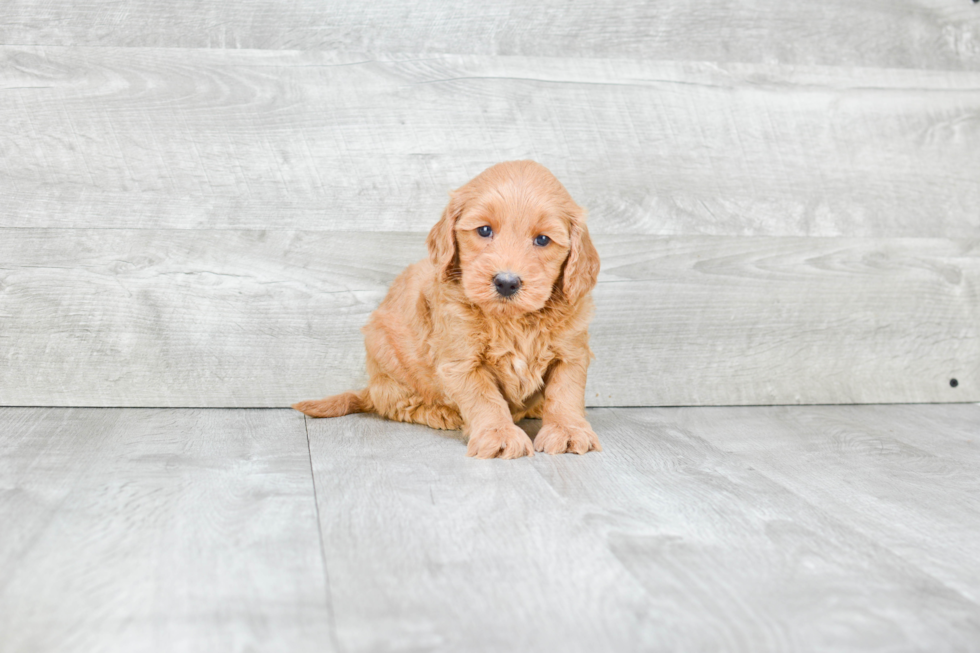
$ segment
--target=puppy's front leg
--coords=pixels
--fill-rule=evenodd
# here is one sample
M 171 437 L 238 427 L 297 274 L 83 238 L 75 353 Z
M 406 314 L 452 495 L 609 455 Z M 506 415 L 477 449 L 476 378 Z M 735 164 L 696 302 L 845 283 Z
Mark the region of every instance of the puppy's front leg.
M 585 387 L 588 359 L 572 362 L 558 361 L 551 370 L 544 390 L 543 425 L 534 440 L 534 448 L 538 451 L 554 454 L 569 452 L 579 454 L 584 454 L 591 450 L 602 451 L 601 444 L 585 417 Z
M 507 403 L 501 394 L 491 373 L 481 365 L 460 362 L 441 365 L 438 371 L 444 390 L 459 408 L 469 437 L 466 455 L 481 458 L 504 458 L 508 459 L 534 455 L 532 442 L 525 432 L 514 423 Z

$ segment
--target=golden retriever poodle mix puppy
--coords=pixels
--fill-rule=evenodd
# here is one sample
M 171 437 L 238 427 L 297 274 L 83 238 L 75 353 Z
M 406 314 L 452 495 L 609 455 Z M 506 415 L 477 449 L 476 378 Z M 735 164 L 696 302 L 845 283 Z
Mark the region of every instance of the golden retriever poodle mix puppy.
M 553 454 L 601 451 L 600 443 L 585 417 L 585 384 L 591 353 L 588 344 L 588 326 L 593 306 L 590 293 L 597 281 L 600 263 L 586 226 L 586 211 L 574 202 L 564 187 L 546 168 L 530 160 L 496 164 L 451 194 L 448 206 L 427 237 L 429 257 L 408 267 L 393 283 L 387 295 L 364 328 L 370 384 L 364 389 L 292 406 L 312 417 L 332 417 L 371 411 L 393 420 L 423 424 L 438 429 L 463 429 L 468 438 L 467 455 L 482 458 L 515 458 L 541 451 Z M 515 422 L 525 417 L 542 418 L 542 425 L 533 442 Z

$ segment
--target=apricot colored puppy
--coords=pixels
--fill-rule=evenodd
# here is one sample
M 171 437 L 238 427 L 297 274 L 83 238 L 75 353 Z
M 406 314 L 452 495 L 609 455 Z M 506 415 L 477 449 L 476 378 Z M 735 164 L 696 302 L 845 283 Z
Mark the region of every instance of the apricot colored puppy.
M 482 458 L 515 458 L 541 451 L 551 453 L 601 451 L 599 440 L 586 420 L 584 394 L 590 355 L 587 330 L 592 311 L 591 290 L 595 286 L 600 264 L 585 223 L 586 212 L 574 202 L 560 182 L 544 167 L 530 160 L 496 164 L 453 193 L 442 217 L 427 236 L 429 258 L 409 266 L 393 283 L 387 295 L 364 329 L 370 385 L 363 390 L 295 404 L 294 408 L 314 417 L 333 417 L 358 412 L 374 412 L 391 419 L 443 429 L 463 429 L 469 437 L 467 455 Z M 540 417 L 544 422 L 534 442 L 514 423 L 524 417 Z

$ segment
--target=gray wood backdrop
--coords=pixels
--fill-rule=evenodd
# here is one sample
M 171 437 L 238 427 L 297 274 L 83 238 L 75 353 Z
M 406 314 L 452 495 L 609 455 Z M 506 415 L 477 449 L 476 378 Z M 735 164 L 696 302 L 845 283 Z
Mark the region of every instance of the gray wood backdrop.
M 585 207 L 603 259 L 588 397 L 590 405 L 674 405 L 980 401 L 980 6 L 967 0 L 756 2 L 751 8 L 718 0 L 608 3 L 345 2 L 323 3 L 84 2 L 10 0 L 0 11 L 0 405 L 155 406 L 277 406 L 363 384 L 360 327 L 401 268 L 424 255 L 424 234 L 438 217 L 448 191 L 500 159 L 534 158 L 551 168 Z

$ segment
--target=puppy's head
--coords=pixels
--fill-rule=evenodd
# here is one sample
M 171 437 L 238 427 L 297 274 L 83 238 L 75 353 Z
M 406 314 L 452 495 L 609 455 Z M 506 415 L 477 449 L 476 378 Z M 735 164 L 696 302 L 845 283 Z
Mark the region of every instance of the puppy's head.
M 432 229 L 427 240 L 431 259 L 443 281 L 460 283 L 467 298 L 489 313 L 515 315 L 540 310 L 553 295 L 571 303 L 583 298 L 595 285 L 599 269 L 599 259 L 585 224 L 585 211 L 574 202 L 561 184 L 545 167 L 531 161 L 497 163 L 453 193 L 441 219 Z

